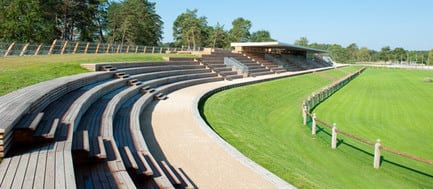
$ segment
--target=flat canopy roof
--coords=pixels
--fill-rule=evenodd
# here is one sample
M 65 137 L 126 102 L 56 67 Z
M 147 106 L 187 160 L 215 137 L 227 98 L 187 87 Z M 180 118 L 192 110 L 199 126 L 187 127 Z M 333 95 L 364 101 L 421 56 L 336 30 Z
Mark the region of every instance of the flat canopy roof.
M 234 47 L 250 47 L 269 48 L 278 48 L 290 50 L 303 51 L 307 51 L 317 53 L 325 53 L 328 51 L 323 50 L 306 47 L 284 43 L 276 41 L 274 42 L 245 42 L 231 43 L 231 46 Z

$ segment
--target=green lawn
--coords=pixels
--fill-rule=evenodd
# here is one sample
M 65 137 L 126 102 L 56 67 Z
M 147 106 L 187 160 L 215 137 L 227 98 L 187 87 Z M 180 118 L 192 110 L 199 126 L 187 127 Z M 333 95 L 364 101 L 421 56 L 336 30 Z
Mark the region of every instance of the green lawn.
M 164 54 L 85 54 L 70 54 L 66 55 L 47 55 L 37 56 L 15 57 L 0 57 L 0 96 L 23 87 L 44 81 L 64 76 L 87 72 L 88 71 L 80 67 L 80 64 L 85 63 L 114 62 L 150 61 L 163 61 L 163 56 L 168 56 Z M 192 55 L 168 55 L 172 57 L 192 57 Z
M 333 70 L 288 78 L 246 86 L 220 92 L 210 97 L 204 104 L 203 113 L 207 121 L 219 135 L 247 156 L 290 183 L 300 188 L 428 188 L 433 186 L 433 166 L 404 159 L 385 153 L 381 168 L 377 170 L 373 168 L 372 148 L 356 142 L 351 142 L 345 138 L 343 143 L 335 150 L 330 149 L 330 141 L 329 130 L 321 130 L 316 136 L 312 136 L 310 128 L 302 125 L 300 106 L 304 99 L 313 92 L 332 82 L 333 78 L 341 78 L 347 73 L 359 68 L 349 67 L 341 70 Z M 346 112 L 342 110 L 338 113 L 328 112 L 329 115 L 333 115 L 340 118 L 330 120 L 337 122 L 339 129 Z M 416 148 L 425 153 L 431 152 L 431 148 L 415 142 Z M 351 83 L 333 96 L 328 100 L 338 101 L 337 96 L 350 87 Z M 317 110 L 320 118 L 327 119 L 325 113 L 320 111 L 321 106 L 327 105 L 323 103 Z M 353 82 L 360 80 L 369 75 L 369 69 Z M 400 125 L 401 130 L 406 130 L 408 125 Z M 389 70 L 377 70 L 386 74 Z M 422 76 L 418 76 L 422 85 Z M 370 98 L 364 94 L 361 98 Z M 372 95 L 374 90 L 367 93 Z M 384 139 L 384 145 L 388 144 Z

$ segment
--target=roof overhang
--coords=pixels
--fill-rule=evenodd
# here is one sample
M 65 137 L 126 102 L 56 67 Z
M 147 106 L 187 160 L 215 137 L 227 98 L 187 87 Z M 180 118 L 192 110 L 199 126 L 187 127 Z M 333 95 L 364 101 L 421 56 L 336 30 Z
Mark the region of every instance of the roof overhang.
M 231 43 L 231 46 L 234 47 L 249 47 L 268 48 L 278 48 L 290 50 L 303 51 L 311 52 L 316 53 L 325 53 L 329 52 L 324 50 L 312 48 L 284 43 L 276 41 L 274 42 L 243 42 Z

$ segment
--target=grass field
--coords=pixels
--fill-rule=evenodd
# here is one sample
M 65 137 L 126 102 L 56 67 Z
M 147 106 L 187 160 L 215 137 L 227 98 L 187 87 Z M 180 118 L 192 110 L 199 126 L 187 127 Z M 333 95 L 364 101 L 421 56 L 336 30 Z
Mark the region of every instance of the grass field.
M 0 96 L 20 88 L 44 81 L 64 76 L 87 72 L 87 70 L 80 67 L 80 64 L 85 63 L 114 62 L 150 61 L 163 61 L 163 56 L 168 56 L 164 54 L 84 54 L 76 54 L 74 55 L 71 54 L 67 55 L 46 55 L 38 56 L 16 57 L 5 57 L 0 58 Z M 169 55 L 172 57 L 174 56 L 179 57 L 191 57 L 191 55 Z
M 300 188 L 431 188 L 433 184 L 433 166 L 426 165 L 385 153 L 381 153 L 385 158 L 380 169 L 373 169 L 373 148 L 342 138 L 345 141 L 334 150 L 330 149 L 330 141 L 329 130 L 323 129 L 316 136 L 312 136 L 310 128 L 302 125 L 300 106 L 303 100 L 314 91 L 330 83 L 335 78 L 340 78 L 350 71 L 358 69 L 353 67 L 349 67 L 342 70 L 334 70 L 282 79 L 223 91 L 212 96 L 205 102 L 203 112 L 207 121 L 219 135 L 247 156 L 282 178 Z M 387 73 L 395 70 L 368 70 L 352 82 L 357 82 L 369 76 L 370 72 Z M 424 150 L 424 154 L 431 152 L 431 144 L 427 145 L 415 143 L 418 152 Z M 351 87 L 352 83 L 348 85 L 331 97 L 329 101 L 339 102 L 338 96 Z M 327 105 L 324 103 L 317 108 L 319 117 L 326 120 L 329 118 L 319 108 Z M 369 90 L 366 95 L 357 97 L 368 99 L 368 95 L 374 95 L 374 90 Z M 334 113 L 324 109 L 329 115 L 336 116 L 347 112 Z M 386 146 L 393 147 L 386 142 L 387 138 L 381 138 Z M 407 125 L 399 125 L 403 131 L 407 130 Z M 342 129 L 343 122 L 339 120 L 337 126 Z M 421 83 L 424 76 L 419 76 L 415 74 Z M 396 70 L 404 75 L 404 71 Z M 332 117 L 329 121 L 337 120 Z M 342 115 L 339 119 L 346 119 Z M 371 139 L 376 139 L 374 134 Z M 413 77 L 409 75 L 404 77 Z

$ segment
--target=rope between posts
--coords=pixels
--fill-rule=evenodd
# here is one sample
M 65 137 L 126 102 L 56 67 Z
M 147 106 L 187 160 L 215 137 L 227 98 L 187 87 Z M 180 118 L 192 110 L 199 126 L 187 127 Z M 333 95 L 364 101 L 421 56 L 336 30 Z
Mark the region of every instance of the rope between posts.
M 313 118 L 313 114 L 309 111 L 313 108 L 330 96 L 330 94 L 325 95 L 329 95 L 322 99 L 316 100 L 317 95 L 322 95 L 323 91 L 321 91 L 314 95 L 302 105 L 306 108 L 302 108 L 305 114 L 303 115 L 312 117 Z M 433 161 L 402 152 L 384 146 L 380 146 L 380 150 L 381 149 L 387 152 L 404 157 L 417 161 L 432 165 L 433 165 Z M 343 83 L 343 86 L 348 83 L 348 80 L 353 78 L 352 77 L 364 71 L 365 67 L 335 82 L 330 86 L 326 87 L 326 89 L 332 89 L 331 94 L 334 93 L 339 90 L 342 86 L 336 89 L 332 87 L 338 86 Z M 344 135 L 357 141 L 361 142 L 370 146 L 375 146 L 375 143 L 368 140 L 352 134 L 344 131 L 343 130 L 335 129 L 336 133 L 338 133 Z M 317 118 L 314 119 L 314 120 L 322 126 L 326 127 L 327 128 L 332 130 L 333 126 Z M 320 101 L 317 104 L 316 101 Z M 311 105 L 313 107 L 310 107 L 310 103 Z

